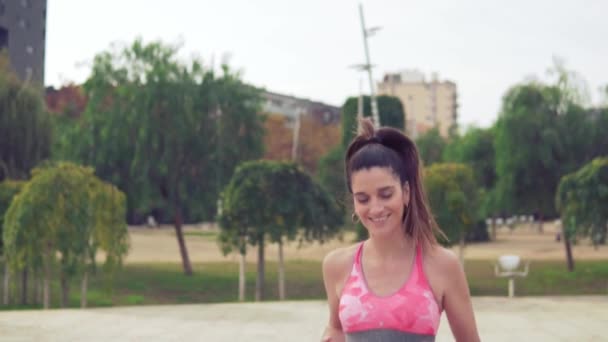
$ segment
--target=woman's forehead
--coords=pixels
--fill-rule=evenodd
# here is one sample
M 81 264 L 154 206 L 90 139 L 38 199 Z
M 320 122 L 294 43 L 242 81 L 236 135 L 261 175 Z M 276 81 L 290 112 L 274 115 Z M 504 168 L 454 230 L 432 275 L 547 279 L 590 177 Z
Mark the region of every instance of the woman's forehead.
M 351 177 L 351 185 L 355 193 L 357 188 L 374 189 L 385 188 L 383 187 L 399 185 L 400 181 L 398 177 L 390 167 L 374 167 L 370 168 L 366 168 L 355 171 Z

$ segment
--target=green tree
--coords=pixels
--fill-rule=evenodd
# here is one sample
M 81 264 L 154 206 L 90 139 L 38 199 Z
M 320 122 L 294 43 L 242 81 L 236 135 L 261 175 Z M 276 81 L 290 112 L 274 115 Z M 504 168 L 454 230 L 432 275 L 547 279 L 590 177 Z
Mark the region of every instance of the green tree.
M 100 246 L 107 253 L 106 264 L 110 267 L 120 260 L 127 250 L 127 232 L 124 217 L 124 196 L 111 186 L 104 184 L 93 175 L 92 169 L 82 167 L 69 163 L 61 163 L 54 165 L 48 165 L 32 170 L 32 178 L 14 198 L 5 215 L 5 228 L 3 233 L 7 262 L 14 271 L 29 268 L 37 272 L 42 270 L 44 277 L 44 308 L 50 308 L 50 285 L 52 265 L 59 254 L 62 307 L 67 305 L 70 279 L 80 272 L 84 274 L 83 283 L 83 295 L 86 296 L 87 261 L 94 263 L 95 250 Z
M 337 232 L 342 220 L 342 215 L 331 196 L 294 163 L 261 160 L 243 163 L 236 171 L 223 193 L 224 204 L 219 220 L 222 231 L 220 242 L 225 253 L 236 247 L 243 257 L 246 251 L 246 243 L 258 246 L 256 290 L 255 295 L 256 300 L 262 300 L 264 296 L 264 274 L 265 260 L 264 251 L 266 240 L 279 244 L 279 291 L 281 299 L 285 297 L 282 246 L 285 240 L 293 240 L 297 238 L 301 241 L 323 241 Z M 244 297 L 242 292 L 240 298 Z
M 23 186 L 23 181 L 17 181 L 5 180 L 0 183 L 0 256 L 4 258 L 3 245 L 4 247 L 3 238 L 4 215 L 10 205 L 14 196 L 20 191 Z M 9 297 L 10 275 L 8 264 L 5 262 L 3 285 L 3 305 L 9 305 Z M 22 286 L 22 294 L 21 301 L 24 305 L 27 301 L 27 292 L 23 290 L 28 286 Z M 22 281 L 27 284 L 27 277 L 22 277 Z
M 116 184 L 129 195 L 129 212 L 147 213 L 155 209 L 172 216 L 185 274 L 193 274 L 182 230 L 184 219 L 197 220 L 214 219 L 219 190 L 227 182 L 235 166 L 241 161 L 262 156 L 262 118 L 257 114 L 260 103 L 259 91 L 241 81 L 239 75 L 231 72 L 227 66 L 223 66 L 221 75 L 217 76 L 213 70 L 205 69 L 200 61 L 194 60 L 189 65 L 177 59 L 178 48 L 157 42 L 146 44 L 137 39 L 132 45 L 116 52 L 104 52 L 95 57 L 92 74 L 84 85 L 86 94 L 89 99 L 83 120 L 75 131 L 81 140 L 75 153 L 76 159 L 86 164 L 93 165 L 102 178 Z
M 425 168 L 424 175 L 424 183 L 430 205 L 436 220 L 438 224 L 448 237 L 449 241 L 441 241 L 445 245 L 450 245 L 457 241 L 459 242 L 460 250 L 460 261 L 464 262 L 464 255 L 465 239 L 468 232 L 473 229 L 478 220 L 479 207 L 478 209 L 477 189 L 472 170 L 468 165 L 453 163 L 437 163 Z
M 443 159 L 447 162 L 463 163 L 468 165 L 473 169 L 476 184 L 480 186 L 479 194 L 480 210 L 480 222 L 478 222 L 479 236 L 482 237 L 485 230 L 485 218 L 492 217 L 491 232 L 491 237 L 494 241 L 496 237 L 495 217 L 500 214 L 500 208 L 496 206 L 494 189 L 496 181 L 494 141 L 494 127 L 488 128 L 470 128 L 461 136 L 454 136 L 448 143 L 444 150 Z
M 446 141 L 440 134 L 438 128 L 435 127 L 421 135 L 416 139 L 416 144 L 418 148 L 424 166 L 429 166 L 434 163 L 438 163 L 442 161 L 443 152 L 446 147 Z
M 541 222 L 544 215 L 555 216 L 554 197 L 560 175 L 560 159 L 558 154 L 560 134 L 556 123 L 558 119 L 558 105 L 560 97 L 560 92 L 558 88 L 535 84 L 526 84 L 512 88 L 503 99 L 502 110 L 496 125 L 496 133 L 494 142 L 496 162 L 498 204 L 505 210 L 512 213 L 539 213 Z
M 393 127 L 403 131 L 405 130 L 405 118 L 406 114 L 404 111 L 403 106 L 398 97 L 382 95 L 377 97 L 379 115 L 382 126 L 389 127 Z M 354 137 L 357 127 L 358 97 L 349 97 L 342 107 L 342 144 L 345 149 Z M 369 96 L 363 96 L 363 113 L 365 117 L 371 117 L 371 104 Z
M 49 116 L 45 109 L 42 97 L 39 90 L 21 82 L 10 69 L 8 59 L 5 53 L 0 53 L 0 181 L 6 178 L 11 179 L 23 180 L 28 178 L 30 170 L 43 160 L 49 157 L 51 140 L 51 126 Z
M 595 246 L 599 244 L 605 244 L 608 231 L 608 195 L 608 157 L 595 159 L 575 172 L 562 177 L 556 196 L 556 205 L 560 212 L 568 267 L 569 271 L 574 271 L 574 262 L 571 250 L 571 241 L 578 235 L 590 237 Z

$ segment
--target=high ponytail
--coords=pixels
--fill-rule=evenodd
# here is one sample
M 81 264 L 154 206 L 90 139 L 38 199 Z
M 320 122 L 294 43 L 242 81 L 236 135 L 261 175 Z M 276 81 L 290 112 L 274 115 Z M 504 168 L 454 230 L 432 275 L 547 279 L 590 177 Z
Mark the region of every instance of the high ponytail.
M 376 130 L 370 119 L 360 119 L 356 136 L 348 147 L 345 157 L 345 171 L 347 187 L 352 194 L 351 179 L 353 173 L 362 169 L 368 169 L 374 167 L 388 167 L 400 180 L 402 186 L 408 183 L 410 191 L 410 200 L 403 217 L 403 228 L 406 234 L 411 237 L 424 248 L 437 244 L 437 236 L 447 238 L 437 225 L 429 206 L 424 189 L 419 154 L 414 142 L 397 129 L 387 127 L 383 127 Z

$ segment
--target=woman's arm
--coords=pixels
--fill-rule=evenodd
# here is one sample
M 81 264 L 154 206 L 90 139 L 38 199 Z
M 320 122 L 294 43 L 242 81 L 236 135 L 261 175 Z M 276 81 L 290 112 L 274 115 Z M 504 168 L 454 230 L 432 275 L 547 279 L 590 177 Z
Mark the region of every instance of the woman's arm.
M 323 261 L 323 278 L 328 301 L 329 311 L 329 321 L 321 340 L 323 342 L 343 342 L 345 339 L 340 322 L 338 314 L 339 310 L 339 297 L 337 289 L 337 286 L 342 277 L 343 269 L 342 260 L 343 258 L 341 254 L 344 254 L 344 250 L 337 250 L 328 254 Z
M 473 310 L 468 285 L 464 271 L 457 257 L 452 252 L 446 253 L 445 266 L 446 273 L 449 277 L 443 298 L 443 305 L 453 334 L 456 341 L 461 341 L 471 342 L 481 341 L 477 329 Z

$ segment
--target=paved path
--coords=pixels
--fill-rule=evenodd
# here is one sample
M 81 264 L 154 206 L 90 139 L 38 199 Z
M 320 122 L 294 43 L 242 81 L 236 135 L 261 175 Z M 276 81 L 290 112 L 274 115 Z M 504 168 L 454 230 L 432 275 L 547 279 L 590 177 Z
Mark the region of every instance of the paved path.
M 240 304 L 209 304 L 129 307 L 80 310 L 76 309 L 41 311 L 12 311 L 0 312 L 0 341 L 232 341 L 262 341 L 266 342 L 283 341 L 318 341 L 327 317 L 326 303 L 318 301 L 297 302 L 248 303 Z M 482 341 L 608 341 L 608 296 L 591 297 L 534 297 L 512 299 L 492 297 L 475 297 L 473 301 Z M 437 341 L 453 341 L 447 321 L 444 314 Z

